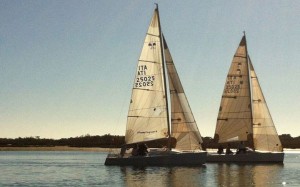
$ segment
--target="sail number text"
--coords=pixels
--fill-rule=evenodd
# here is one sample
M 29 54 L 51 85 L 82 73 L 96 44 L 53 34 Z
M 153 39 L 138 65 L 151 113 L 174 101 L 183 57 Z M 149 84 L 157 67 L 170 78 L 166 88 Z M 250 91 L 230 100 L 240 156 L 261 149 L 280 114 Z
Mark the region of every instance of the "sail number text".
M 139 65 L 137 69 L 137 76 L 135 82 L 135 87 L 138 88 L 152 86 L 154 85 L 155 76 L 154 75 L 150 76 L 149 74 L 147 77 L 147 73 L 148 67 L 145 65 Z
M 240 87 L 240 85 L 226 85 L 225 92 L 226 93 L 239 93 Z
M 136 78 L 135 87 L 142 87 L 149 86 L 153 86 L 153 81 L 155 80 L 155 76 L 146 76 L 142 77 L 138 77 Z
M 236 77 L 228 77 L 227 79 L 226 86 L 224 90 L 224 93 L 230 93 L 228 94 L 235 93 L 239 93 L 241 88 L 242 81 L 239 82 L 241 84 L 236 83 L 239 81 L 236 80 Z

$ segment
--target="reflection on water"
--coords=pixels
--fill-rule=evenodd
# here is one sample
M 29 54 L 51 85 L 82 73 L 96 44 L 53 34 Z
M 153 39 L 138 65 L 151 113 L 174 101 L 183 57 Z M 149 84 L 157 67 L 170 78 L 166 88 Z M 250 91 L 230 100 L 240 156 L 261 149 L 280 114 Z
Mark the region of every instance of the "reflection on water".
M 147 167 L 143 168 L 110 166 L 105 166 L 104 162 L 107 154 L 94 152 L 0 152 L 0 186 L 91 186 L 148 186 L 152 187 L 171 186 L 203 186 L 207 187 L 222 186 L 252 186 L 257 187 L 264 186 L 300 186 L 300 153 L 291 153 L 285 155 L 284 165 L 276 164 L 246 164 L 242 165 L 234 164 L 217 164 L 207 163 L 206 165 L 198 167 Z
M 223 187 L 232 186 L 276 186 L 285 184 L 283 179 L 282 181 L 282 171 L 284 168 L 284 164 L 261 164 L 257 165 L 223 164 L 207 164 L 206 166 L 198 167 L 149 167 L 145 168 L 123 167 L 120 168 L 121 174 L 124 181 L 124 185 L 129 186 L 151 186 L 155 187 L 164 186 L 225 186 Z
M 281 184 L 285 181 L 279 181 L 277 180 L 281 178 L 280 174 L 281 174 L 284 167 L 283 166 L 285 165 L 280 164 L 276 165 L 262 165 L 254 166 L 253 169 L 253 179 L 255 186 L 263 186 L 261 185 L 267 186 L 266 184 L 268 184 L 268 186 L 273 186 L 280 184 Z
M 149 186 L 153 187 L 168 186 L 203 186 L 207 187 L 222 186 L 226 187 L 229 186 L 236 187 L 252 186 L 256 187 L 291 186 L 300 186 L 300 153 L 295 153 L 293 154 L 286 154 L 285 157 L 284 164 L 219 164 L 207 163 L 206 165 L 199 167 L 148 167 L 144 168 L 124 167 L 116 167 L 120 173 L 123 186 Z
M 226 164 L 209 164 L 208 166 L 196 167 L 152 167 L 144 168 L 122 167 L 120 169 L 122 177 L 126 186 L 151 186 L 155 187 L 162 186 L 271 186 L 282 185 L 281 180 L 277 180 L 283 176 L 280 176 L 284 167 L 282 164 L 250 165 Z
M 120 170 L 123 175 L 126 186 L 151 186 L 155 187 L 164 186 L 193 186 L 196 184 L 200 184 L 206 181 L 205 176 L 206 165 L 198 167 L 150 167 L 146 168 L 126 167 L 121 167 Z
M 221 186 L 250 186 L 248 185 L 255 186 L 274 186 L 274 184 L 280 184 L 282 183 L 278 182 L 279 173 L 280 175 L 282 168 L 283 170 L 283 165 L 281 164 L 269 164 L 249 165 L 227 164 L 216 164 L 215 166 L 215 170 L 219 172 L 216 173 L 216 183 L 220 185 Z

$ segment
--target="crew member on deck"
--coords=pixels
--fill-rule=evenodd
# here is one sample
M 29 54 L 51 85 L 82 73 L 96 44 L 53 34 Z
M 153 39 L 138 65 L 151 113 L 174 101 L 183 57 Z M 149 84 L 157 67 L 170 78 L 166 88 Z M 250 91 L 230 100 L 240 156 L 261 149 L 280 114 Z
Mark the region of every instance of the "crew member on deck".
M 241 141 L 238 147 L 236 154 L 245 153 L 246 153 L 246 148 L 243 142 L 244 141 Z
M 147 149 L 148 149 L 147 145 L 144 143 L 142 143 L 138 145 L 138 154 L 139 156 L 143 156 L 147 155 L 148 151 Z
M 226 154 L 233 154 L 233 153 L 230 149 L 230 144 L 228 142 L 226 150 Z
M 131 155 L 132 153 L 132 156 L 138 156 L 138 145 L 137 145 L 133 147 Z
M 126 145 L 123 145 L 120 152 L 120 156 L 123 157 L 125 155 L 126 149 Z
M 220 154 L 224 154 L 223 147 L 222 145 L 219 145 L 217 153 Z

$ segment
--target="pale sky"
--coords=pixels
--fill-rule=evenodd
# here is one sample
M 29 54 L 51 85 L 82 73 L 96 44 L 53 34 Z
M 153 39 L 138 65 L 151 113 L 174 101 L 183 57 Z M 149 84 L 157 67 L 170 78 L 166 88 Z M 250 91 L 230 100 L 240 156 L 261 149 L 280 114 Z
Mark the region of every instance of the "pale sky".
M 234 53 L 245 31 L 247 38 L 249 52 L 277 130 L 279 134 L 289 134 L 300 137 L 300 86 L 299 82 L 300 70 L 300 1 L 258 0 L 239 1 L 235 0 L 198 1 L 166 0 L 149 1 L 133 0 L 92 1 L 30 0 L 0 0 L 0 138 L 10 138 L 36 136 L 43 138 L 66 138 L 88 134 L 93 135 L 124 135 L 131 92 L 137 62 L 148 26 L 157 1 L 159 6 L 162 30 L 165 36 L 191 107 L 202 136 L 213 136 L 220 102 L 226 76 Z

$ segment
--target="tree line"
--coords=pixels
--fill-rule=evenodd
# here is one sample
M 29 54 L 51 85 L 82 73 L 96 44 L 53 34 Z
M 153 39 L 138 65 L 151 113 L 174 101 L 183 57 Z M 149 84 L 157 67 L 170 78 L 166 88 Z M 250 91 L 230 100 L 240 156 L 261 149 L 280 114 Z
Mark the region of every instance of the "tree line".
M 97 135 L 95 136 L 88 135 L 84 135 L 76 137 L 65 138 L 57 139 L 53 139 L 41 138 L 38 136 L 21 138 L 21 137 L 13 139 L 11 138 L 0 138 L 0 146 L 3 147 L 19 147 L 40 146 L 46 146 L 44 147 L 51 146 L 60 146 L 81 147 L 97 147 L 110 148 L 119 147 L 124 144 L 125 140 L 124 136 L 120 136 L 114 135 L 106 134 L 102 136 Z
M 125 144 L 125 137 L 123 136 L 113 135 L 107 134 L 100 136 L 99 135 L 93 136 L 87 134 L 82 136 L 66 138 L 57 139 L 51 139 L 41 138 L 38 136 L 21 138 L 21 137 L 13 139 L 11 138 L 0 138 L 0 147 L 19 147 L 40 146 L 59 146 L 82 147 L 91 147 L 114 148 L 118 148 Z M 279 136 L 284 149 L 285 148 L 300 148 L 300 136 L 296 137 L 293 137 L 289 134 L 284 134 Z M 203 137 L 203 142 L 202 144 L 203 148 L 217 148 L 219 144 L 215 142 L 213 138 L 209 137 Z M 162 145 L 166 145 L 167 140 L 162 140 L 158 141 L 154 141 L 146 144 L 150 147 L 161 147 Z M 172 139 L 172 145 L 175 146 L 175 141 Z

